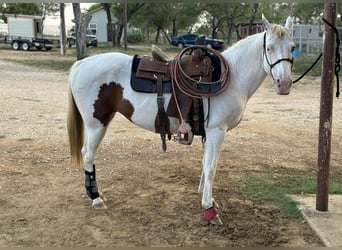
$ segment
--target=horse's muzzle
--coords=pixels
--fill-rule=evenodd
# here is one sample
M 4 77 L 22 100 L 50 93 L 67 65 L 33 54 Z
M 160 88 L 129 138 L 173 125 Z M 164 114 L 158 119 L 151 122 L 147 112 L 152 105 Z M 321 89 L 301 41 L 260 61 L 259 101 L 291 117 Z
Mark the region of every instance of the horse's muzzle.
M 277 94 L 282 95 L 287 95 L 291 92 L 290 91 L 292 84 L 292 80 L 290 79 L 274 79 L 274 83 L 275 89 Z

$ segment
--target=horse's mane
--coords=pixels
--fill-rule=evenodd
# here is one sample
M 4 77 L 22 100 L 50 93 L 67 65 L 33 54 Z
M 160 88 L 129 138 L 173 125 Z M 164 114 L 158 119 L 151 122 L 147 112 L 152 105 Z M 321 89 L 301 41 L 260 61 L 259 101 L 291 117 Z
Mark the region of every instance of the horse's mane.
M 249 42 L 249 40 L 254 39 L 259 36 L 260 36 L 260 33 L 256 33 L 258 34 L 254 34 L 246 37 L 238 41 L 231 46 L 227 48 L 224 52 L 225 52 L 236 49 L 240 47 L 245 45 L 245 44 Z M 252 44 L 254 45 L 253 42 Z
M 280 25 L 274 25 L 273 28 L 273 33 L 275 33 L 280 38 L 285 36 L 290 37 L 290 33 L 288 29 Z
M 281 25 L 279 25 L 275 24 L 274 26 L 273 24 L 273 34 L 276 34 L 279 38 L 286 37 L 290 38 L 290 31 L 286 28 Z M 231 48 L 236 48 L 245 44 L 245 42 L 250 41 L 248 40 L 253 39 L 257 36 L 260 36 L 260 33 L 258 33 L 246 37 L 237 42 L 227 49 L 228 50 L 233 49 Z M 263 32 L 262 34 L 264 34 Z

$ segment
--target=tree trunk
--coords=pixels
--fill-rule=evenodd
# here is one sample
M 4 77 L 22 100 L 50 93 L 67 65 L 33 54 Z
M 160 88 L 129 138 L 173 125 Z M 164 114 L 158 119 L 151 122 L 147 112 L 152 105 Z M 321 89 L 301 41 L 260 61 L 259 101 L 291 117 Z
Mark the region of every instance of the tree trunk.
M 120 46 L 121 39 L 123 34 L 124 24 L 124 19 L 123 21 L 124 16 L 122 14 L 122 16 L 117 19 L 119 19 L 117 27 L 116 36 L 117 46 Z M 142 7 L 146 4 L 144 3 L 136 3 L 132 8 L 129 4 L 127 7 L 127 22 L 129 22 L 130 17 L 135 13 Z M 123 14 L 123 11 L 122 12 Z
M 60 17 L 61 21 L 60 26 L 60 39 L 61 51 L 61 55 L 66 55 L 66 36 L 65 19 L 65 5 L 66 4 L 62 3 L 60 5 Z
M 80 60 L 86 57 L 87 57 L 86 35 L 87 28 L 89 23 L 91 19 L 91 15 L 85 15 L 87 16 L 83 17 L 81 15 L 80 3 L 72 3 L 73 7 L 74 17 L 75 17 L 73 21 L 75 22 L 76 43 L 77 56 L 77 60 Z
M 249 24 L 248 31 L 248 35 L 252 35 L 253 33 L 253 26 L 254 22 L 258 9 L 259 5 L 258 3 L 254 3 L 253 5 L 252 14 Z
M 160 27 L 158 27 L 157 30 L 155 39 L 155 43 L 158 44 L 158 40 L 160 33 Z
M 107 16 L 107 27 L 108 37 L 108 41 L 112 42 L 113 47 L 115 45 L 114 28 L 112 22 L 111 12 L 110 7 L 111 9 L 111 4 L 109 3 L 102 3 L 103 6 Z
M 162 27 L 161 30 L 161 31 L 164 37 L 165 39 L 166 37 L 167 42 L 170 43 L 171 43 L 171 40 L 166 32 Z
M 172 21 L 172 37 L 176 37 L 178 33 L 177 30 L 176 19 L 175 17 Z

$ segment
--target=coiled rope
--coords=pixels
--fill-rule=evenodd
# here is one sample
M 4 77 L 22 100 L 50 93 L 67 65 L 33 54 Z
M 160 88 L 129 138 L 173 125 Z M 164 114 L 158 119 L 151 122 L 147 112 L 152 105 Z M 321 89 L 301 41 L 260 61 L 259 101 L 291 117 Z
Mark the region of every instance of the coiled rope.
M 194 46 L 188 47 L 182 50 L 174 59 L 171 66 L 171 77 L 174 85 L 175 83 L 184 95 L 194 98 L 209 98 L 217 95 L 221 93 L 228 87 L 229 83 L 229 67 L 227 62 L 223 56 L 218 52 L 213 49 L 200 45 L 196 45 Z M 192 51 L 198 48 L 209 51 L 219 58 L 221 65 L 221 73 L 220 78 L 216 81 L 205 82 L 201 81 L 201 77 L 198 79 L 196 79 L 185 72 L 181 64 L 181 59 L 186 53 L 191 54 Z M 206 84 L 210 85 L 217 84 L 221 83 L 220 87 L 216 90 L 211 92 L 206 93 L 201 91 L 197 88 L 198 84 Z

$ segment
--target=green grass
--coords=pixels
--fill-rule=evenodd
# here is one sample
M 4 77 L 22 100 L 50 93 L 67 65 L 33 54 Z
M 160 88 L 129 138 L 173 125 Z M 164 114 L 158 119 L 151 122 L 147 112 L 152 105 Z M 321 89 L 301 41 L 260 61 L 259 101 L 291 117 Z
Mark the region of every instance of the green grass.
M 271 203 L 279 207 L 286 216 L 295 218 L 300 216 L 300 212 L 298 208 L 298 204 L 287 195 L 292 194 L 316 194 L 316 177 L 310 177 L 287 175 L 279 175 L 272 173 L 268 173 L 258 176 L 246 175 L 242 183 L 241 192 L 248 198 L 254 200 L 258 200 Z M 332 178 L 330 179 L 329 192 L 331 194 L 342 194 L 342 183 Z
M 20 56 L 18 58 L 7 58 L 6 60 L 10 62 L 16 63 L 29 66 L 38 67 L 44 69 L 68 71 L 72 65 L 76 60 L 76 48 L 75 47 L 71 48 L 67 48 L 67 55 L 65 56 L 60 55 L 60 48 L 54 48 L 50 51 L 38 51 L 34 48 L 27 52 L 21 51 L 13 51 L 15 53 L 19 53 L 23 55 L 25 53 L 28 55 L 26 59 L 21 59 L 24 57 Z M 109 52 L 118 52 L 125 53 L 131 55 L 149 55 L 151 50 L 151 44 L 147 43 L 139 44 L 129 44 L 127 51 L 122 47 L 114 47 L 108 43 L 106 44 L 99 44 L 99 46 L 95 48 L 87 48 L 88 56 Z M 169 45 L 156 45 L 161 48 L 167 53 L 172 53 L 174 54 L 181 50 L 177 48 Z M 12 52 L 12 49 L 9 44 L 5 44 L 0 46 L 0 50 L 8 50 Z
M 40 60 L 34 59 L 29 59 L 21 60 L 23 59 L 18 60 L 14 59 L 7 59 L 7 61 L 23 65 L 31 66 L 41 68 L 55 70 L 68 71 L 72 65 L 73 63 L 73 61 L 69 60 L 56 60 L 50 59 L 52 60 L 46 59 L 38 59 Z

